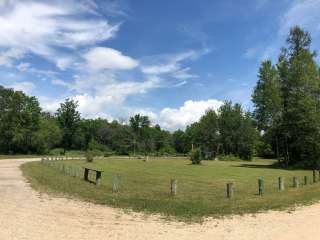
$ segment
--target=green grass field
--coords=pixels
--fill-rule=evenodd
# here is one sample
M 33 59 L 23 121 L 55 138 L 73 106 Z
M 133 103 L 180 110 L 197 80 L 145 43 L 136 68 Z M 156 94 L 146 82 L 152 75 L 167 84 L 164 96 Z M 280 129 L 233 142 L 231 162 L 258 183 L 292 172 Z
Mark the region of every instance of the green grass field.
M 71 177 L 66 175 L 54 168 L 37 162 L 27 163 L 22 166 L 23 173 L 31 183 L 33 187 L 41 191 L 66 194 L 70 196 L 97 203 L 151 213 L 159 213 L 165 216 L 169 216 L 188 221 L 194 221 L 209 216 L 216 217 L 233 214 L 253 213 L 269 209 L 283 209 L 300 204 L 307 204 L 320 199 L 320 183 L 304 186 L 297 189 L 292 187 L 292 178 L 295 176 L 299 177 L 302 186 L 305 174 L 312 180 L 312 171 L 298 170 L 287 170 L 272 168 L 273 160 L 256 160 L 252 162 L 231 162 L 203 161 L 201 165 L 190 165 L 190 161 L 184 158 L 162 158 L 152 159 L 147 162 L 135 159 L 111 157 L 101 160 L 96 160 L 92 163 L 87 163 L 83 161 L 63 161 L 64 165 L 90 166 L 88 167 L 104 170 L 101 187 L 84 181 L 80 178 Z M 112 178 L 116 173 L 121 175 L 120 189 L 118 193 L 112 193 Z M 226 199 L 226 182 L 235 182 L 235 194 L 233 199 Z M 170 181 L 173 177 L 178 180 L 178 194 L 174 197 L 170 197 Z M 258 196 L 258 177 L 265 177 L 265 196 Z M 286 191 L 278 192 L 278 176 L 284 176 Z

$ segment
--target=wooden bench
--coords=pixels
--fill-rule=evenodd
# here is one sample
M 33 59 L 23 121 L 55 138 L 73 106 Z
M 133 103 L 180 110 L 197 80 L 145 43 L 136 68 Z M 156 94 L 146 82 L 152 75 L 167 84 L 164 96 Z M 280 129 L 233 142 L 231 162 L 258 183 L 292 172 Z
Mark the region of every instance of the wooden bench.
M 100 185 L 101 184 L 101 180 L 102 174 L 103 171 L 89 168 L 84 168 L 84 180 L 89 182 L 94 183 L 97 185 Z M 96 173 L 96 176 L 95 181 L 93 181 L 89 180 L 89 171 L 92 171 Z

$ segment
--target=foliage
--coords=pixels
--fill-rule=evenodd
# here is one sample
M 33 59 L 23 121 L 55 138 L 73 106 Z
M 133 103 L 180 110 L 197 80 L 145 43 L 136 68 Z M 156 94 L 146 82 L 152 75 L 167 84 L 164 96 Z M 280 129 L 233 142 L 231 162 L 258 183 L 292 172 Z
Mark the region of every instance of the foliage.
M 178 153 L 188 153 L 190 148 L 188 138 L 185 132 L 179 129 L 180 130 L 176 130 L 172 135 L 172 143 L 174 148 L 177 152 Z
M 40 120 L 40 110 L 39 104 L 36 98 L 27 96 L 21 91 L 15 91 L 12 89 L 7 89 L 0 86 L 0 130 L 1 134 L 0 139 L 0 152 L 5 153 L 23 153 L 36 152 L 33 142 L 36 137 L 35 134 L 39 128 Z
M 86 162 L 91 163 L 93 162 L 94 158 L 94 152 L 91 151 L 87 151 L 85 155 L 86 161 Z
M 232 105 L 232 102 L 225 102 L 223 106 L 220 107 L 219 112 L 220 115 L 219 120 L 219 129 L 221 146 L 222 154 L 227 155 L 233 154 L 243 159 L 248 160 L 252 159 L 256 141 L 257 143 L 258 133 L 254 127 L 253 122 L 251 118 L 250 113 L 243 112 L 241 105 L 237 104 Z
M 46 117 L 44 116 L 40 119 L 39 130 L 35 132 L 34 137 L 33 145 L 36 150 L 37 153 L 47 153 L 52 149 L 56 147 L 61 143 L 62 139 L 62 130 L 60 129 L 56 119 L 55 119 L 51 117 Z
M 311 42 L 311 37 L 309 33 L 298 27 L 294 27 L 290 31 L 287 41 L 287 47 L 283 48 L 276 66 L 272 66 L 271 61 L 263 62 L 260 70 L 259 79 L 252 99 L 255 105 L 254 116 L 256 122 L 263 135 L 262 139 L 266 145 L 271 146 L 278 159 L 283 158 L 286 165 L 296 165 L 314 168 L 320 167 L 320 104 L 319 96 L 320 88 L 319 84 L 320 80 L 319 67 L 315 61 L 316 54 L 310 50 Z
M 198 148 L 194 149 L 190 152 L 190 159 L 192 163 L 192 164 L 197 165 L 201 163 L 202 159 L 202 154 L 200 149 Z
M 58 109 L 56 114 L 57 118 L 58 121 L 63 132 L 62 143 L 62 145 L 65 150 L 70 149 L 72 149 L 74 140 L 75 140 L 77 131 L 79 126 L 80 118 L 80 114 L 77 110 L 77 106 L 78 106 L 77 102 L 74 101 L 66 98 L 65 102 L 60 104 L 60 108 Z

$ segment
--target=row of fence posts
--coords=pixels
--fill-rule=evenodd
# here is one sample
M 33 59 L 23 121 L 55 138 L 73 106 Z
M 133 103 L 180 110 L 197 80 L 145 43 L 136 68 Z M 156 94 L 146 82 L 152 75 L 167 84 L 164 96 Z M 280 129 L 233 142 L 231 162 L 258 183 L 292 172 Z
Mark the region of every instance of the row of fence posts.
M 67 166 L 58 162 L 60 160 L 75 160 L 75 159 L 79 160 L 81 158 L 54 157 L 50 157 L 52 158 L 46 157 L 48 158 L 42 158 L 41 161 L 42 163 L 55 168 L 67 175 L 74 177 L 82 177 L 83 170 L 79 167 Z M 119 186 L 121 181 L 121 176 L 117 173 L 112 179 L 112 192 L 116 194 L 119 190 Z M 230 182 L 226 184 L 226 196 L 230 199 L 234 197 L 235 187 L 235 182 Z M 258 195 L 263 196 L 265 192 L 265 182 L 263 177 L 258 178 Z M 178 179 L 171 179 L 170 189 L 172 196 L 176 196 L 178 187 Z M 284 177 L 278 177 L 278 191 L 285 191 L 285 182 Z M 300 182 L 298 177 L 294 176 L 292 179 L 292 184 L 293 188 L 299 188 Z M 312 180 L 313 184 L 317 182 L 317 171 L 313 170 Z M 310 182 L 308 176 L 304 176 L 304 185 L 308 185 Z M 318 180 L 320 180 L 320 171 L 318 171 Z
M 62 160 L 71 160 L 69 157 L 69 159 L 57 157 L 52 157 L 51 159 L 49 158 L 42 158 L 41 161 L 42 164 L 52 167 L 69 176 L 78 178 L 83 176 L 82 175 L 83 171 L 81 167 L 65 165 L 66 164 L 61 163 Z M 75 158 L 72 159 L 75 160 Z M 77 159 L 79 159 L 78 157 Z
M 58 157 L 45 157 L 41 159 L 41 163 L 48 166 L 52 167 L 67 175 L 72 176 L 70 177 L 82 178 L 84 174 L 84 170 L 80 167 L 76 166 L 68 166 L 61 162 L 63 160 L 80 160 L 84 158 L 78 158 L 72 157 L 74 158 Z M 112 181 L 112 192 L 116 194 L 119 190 L 119 188 L 121 180 L 121 175 L 117 174 L 113 176 Z
M 70 160 L 81 160 L 85 159 L 84 157 L 80 157 L 66 156 L 49 156 L 45 157 L 42 157 L 41 159 L 42 163 L 44 161 L 55 161 Z
M 227 198 L 231 198 L 230 199 L 234 197 L 235 188 L 235 184 L 234 182 L 230 182 L 226 184 L 226 194 Z M 263 196 L 265 192 L 265 182 L 263 177 L 258 178 L 258 194 L 259 196 Z M 177 194 L 177 180 L 172 178 L 171 183 L 171 195 L 174 196 Z M 278 180 L 278 190 L 280 191 L 284 191 L 285 189 L 285 182 L 284 177 L 279 177 Z M 292 179 L 293 183 L 292 184 L 293 188 L 299 188 L 300 184 L 299 178 L 295 176 Z M 312 182 L 315 183 L 317 182 L 317 177 L 316 170 L 313 170 L 313 177 Z M 304 185 L 308 185 L 310 183 L 309 178 L 308 176 L 304 176 Z M 318 179 L 320 180 L 320 170 Z
M 235 186 L 236 185 L 232 182 L 228 183 L 227 182 L 226 191 L 227 198 L 233 198 L 234 194 Z M 259 196 L 263 196 L 265 192 L 265 183 L 264 178 L 260 177 L 258 180 L 258 194 Z M 284 191 L 285 189 L 285 182 L 284 177 L 279 177 L 278 180 L 278 190 L 280 191 Z M 292 183 L 293 188 L 299 188 L 300 184 L 300 181 L 298 177 L 294 176 L 292 179 L 293 182 Z M 317 182 L 317 177 L 316 170 L 313 170 L 313 177 L 312 182 L 315 183 Z M 304 176 L 304 185 L 306 185 L 310 184 L 309 178 L 308 176 Z M 318 179 L 320 179 L 320 172 L 319 170 L 319 175 Z

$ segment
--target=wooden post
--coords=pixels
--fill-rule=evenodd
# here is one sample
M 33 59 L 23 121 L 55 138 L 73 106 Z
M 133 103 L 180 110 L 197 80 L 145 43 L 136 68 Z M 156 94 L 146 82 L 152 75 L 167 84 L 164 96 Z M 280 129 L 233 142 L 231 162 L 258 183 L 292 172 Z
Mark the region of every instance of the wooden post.
M 261 176 L 258 180 L 258 193 L 261 197 L 264 193 L 264 180 Z
M 101 175 L 102 175 L 100 171 L 97 171 L 96 174 L 96 185 L 101 185 Z
M 299 186 L 299 181 L 298 177 L 293 177 L 293 186 L 294 188 L 298 188 Z
M 233 198 L 234 194 L 234 183 L 230 182 L 232 183 L 227 183 L 227 198 Z
M 317 179 L 316 181 L 316 170 L 313 170 L 313 183 L 316 183 Z
M 112 180 L 112 192 L 114 193 L 118 192 L 119 185 L 120 181 L 120 175 L 115 175 Z
M 84 180 L 87 181 L 88 181 L 89 169 L 85 168 L 84 175 Z
M 285 187 L 284 186 L 284 178 L 283 177 L 279 177 L 278 180 L 278 187 L 279 191 L 284 191 Z
M 174 196 L 177 194 L 177 180 L 176 179 L 172 179 L 171 182 L 171 195 Z
M 308 176 L 304 176 L 304 185 L 308 185 L 309 184 L 309 180 Z

